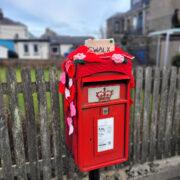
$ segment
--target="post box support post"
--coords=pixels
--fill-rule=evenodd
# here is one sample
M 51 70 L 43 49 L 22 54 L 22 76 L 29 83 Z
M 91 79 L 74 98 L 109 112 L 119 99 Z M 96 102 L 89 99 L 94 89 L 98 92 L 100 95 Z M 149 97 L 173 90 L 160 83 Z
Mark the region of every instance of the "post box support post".
M 89 180 L 100 180 L 100 176 L 99 169 L 95 169 L 97 170 L 93 170 L 89 172 Z

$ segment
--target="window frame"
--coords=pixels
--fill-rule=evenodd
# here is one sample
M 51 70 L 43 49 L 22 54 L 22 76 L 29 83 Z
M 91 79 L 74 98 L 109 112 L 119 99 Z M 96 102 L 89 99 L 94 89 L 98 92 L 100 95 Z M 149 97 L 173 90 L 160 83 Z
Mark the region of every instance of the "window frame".
M 26 43 L 24 43 L 23 46 L 23 52 L 25 56 L 29 55 L 30 51 L 29 53 L 29 45 Z
M 38 55 L 39 53 L 39 46 L 36 42 L 36 44 L 33 44 L 33 51 L 34 55 Z M 35 50 L 37 47 L 37 51 Z

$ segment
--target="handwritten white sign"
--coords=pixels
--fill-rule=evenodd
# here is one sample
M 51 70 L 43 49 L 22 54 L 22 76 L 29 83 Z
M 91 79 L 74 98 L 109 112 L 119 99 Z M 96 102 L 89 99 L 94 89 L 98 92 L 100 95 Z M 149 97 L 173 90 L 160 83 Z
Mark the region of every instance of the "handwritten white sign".
M 91 49 L 94 53 L 98 54 L 105 53 L 109 52 L 114 51 L 115 47 L 114 39 L 97 39 L 99 40 L 95 39 L 89 39 L 85 41 L 85 45 Z

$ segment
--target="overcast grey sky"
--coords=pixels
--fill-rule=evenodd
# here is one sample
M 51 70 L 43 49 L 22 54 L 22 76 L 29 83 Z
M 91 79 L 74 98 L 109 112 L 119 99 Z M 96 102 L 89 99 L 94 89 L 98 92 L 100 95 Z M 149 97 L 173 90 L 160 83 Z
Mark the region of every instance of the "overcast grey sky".
M 5 16 L 21 22 L 27 25 L 32 33 L 36 35 L 40 35 L 44 32 L 44 28 L 49 27 L 56 31 L 60 34 L 65 35 L 97 35 L 99 31 L 100 26 L 105 26 L 105 22 L 107 18 L 117 12 L 123 12 L 128 10 L 130 6 L 130 0 L 0 0 L 0 7 L 3 9 Z

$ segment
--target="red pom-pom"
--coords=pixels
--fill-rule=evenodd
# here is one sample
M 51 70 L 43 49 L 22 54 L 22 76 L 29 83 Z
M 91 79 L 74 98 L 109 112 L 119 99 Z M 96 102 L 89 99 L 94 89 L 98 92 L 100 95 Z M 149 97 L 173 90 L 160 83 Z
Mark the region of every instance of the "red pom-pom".
M 64 109 L 66 112 L 69 107 L 69 101 L 65 99 L 64 102 Z
M 63 83 L 59 82 L 58 91 L 59 93 L 64 94 L 65 90 L 65 85 Z
M 65 65 L 65 67 L 69 77 L 71 78 L 74 77 L 75 71 L 75 67 L 72 61 L 70 60 L 68 60 Z
M 68 98 L 69 102 L 73 101 L 75 96 L 75 86 L 73 84 L 72 87 L 70 89 L 70 97 Z
M 72 78 L 74 77 L 75 72 L 75 68 L 74 64 L 72 64 L 69 66 L 68 73 L 69 77 Z

